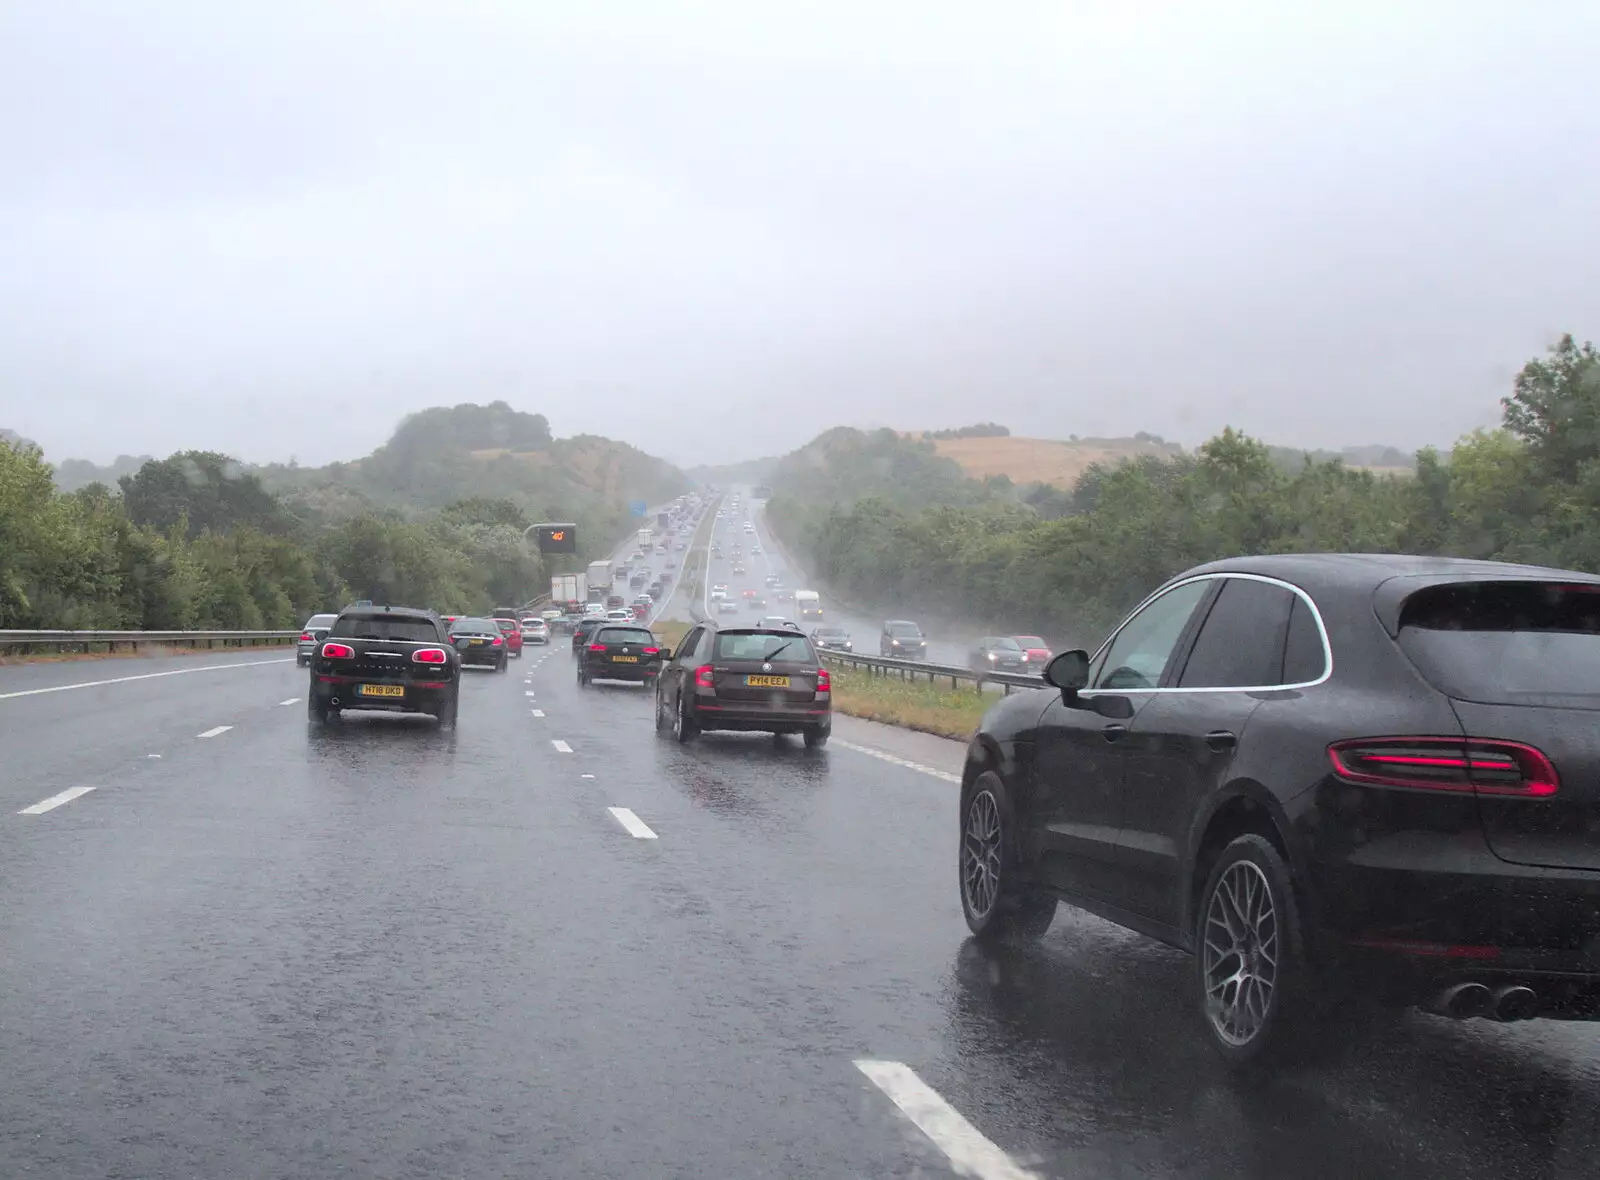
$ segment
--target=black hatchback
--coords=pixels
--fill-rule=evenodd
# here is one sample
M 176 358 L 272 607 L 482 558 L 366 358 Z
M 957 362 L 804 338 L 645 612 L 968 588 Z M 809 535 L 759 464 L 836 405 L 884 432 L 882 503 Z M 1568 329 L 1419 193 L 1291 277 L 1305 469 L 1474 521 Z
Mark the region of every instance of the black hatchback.
M 588 641 L 577 650 L 576 681 L 582 687 L 595 680 L 615 680 L 654 684 L 661 665 L 662 648 L 652 632 L 644 627 L 609 622 L 594 629 Z
M 1058 654 L 1045 669 L 1050 689 L 1013 695 L 990 709 L 968 750 L 960 793 L 959 890 L 968 925 L 980 939 L 1040 936 L 1060 899 L 1195 954 L 1191 995 L 1211 1042 L 1234 1064 L 1334 1042 L 1326 1021 L 1367 1007 L 1416 1005 L 1451 1018 L 1600 1020 L 1600 577 L 1538 567 L 1423 557 L 1312 554 L 1221 561 L 1185 572 L 1149 597 L 1090 658 L 1083 650 Z
M 753 731 L 801 735 L 808 748 L 824 746 L 831 733 L 831 678 L 807 635 L 788 627 L 721 628 L 708 621 L 692 629 L 661 671 L 656 694 L 656 729 L 671 734 L 683 743 L 704 730 Z

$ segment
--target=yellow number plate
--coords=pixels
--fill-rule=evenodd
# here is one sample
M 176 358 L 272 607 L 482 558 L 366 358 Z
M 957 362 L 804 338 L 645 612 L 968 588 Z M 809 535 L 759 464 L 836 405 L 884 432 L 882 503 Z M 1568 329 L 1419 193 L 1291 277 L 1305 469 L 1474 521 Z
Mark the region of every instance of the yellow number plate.
M 749 675 L 745 679 L 746 685 L 752 687 L 788 688 L 790 684 L 790 677 L 783 676 Z
M 479 646 L 484 644 L 486 642 L 481 638 L 474 638 L 470 640 L 469 646 Z
M 612 662 L 634 663 L 638 663 L 638 657 L 630 655 L 611 655 Z
M 405 693 L 404 687 L 399 685 L 379 685 L 363 684 L 358 687 L 358 695 L 374 697 L 404 697 Z

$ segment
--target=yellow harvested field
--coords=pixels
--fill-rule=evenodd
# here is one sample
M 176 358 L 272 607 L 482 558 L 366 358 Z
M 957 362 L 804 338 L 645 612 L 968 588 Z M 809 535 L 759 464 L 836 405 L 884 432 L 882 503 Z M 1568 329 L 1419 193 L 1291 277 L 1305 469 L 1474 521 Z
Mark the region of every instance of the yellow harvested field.
M 1064 441 L 1011 437 L 934 439 L 934 445 L 938 453 L 957 462 L 969 477 L 980 478 L 1004 474 L 1017 484 L 1044 483 L 1070 490 L 1082 474 L 1094 463 L 1114 463 L 1141 455 L 1169 456 L 1177 453 L 1177 447 L 1128 438 Z

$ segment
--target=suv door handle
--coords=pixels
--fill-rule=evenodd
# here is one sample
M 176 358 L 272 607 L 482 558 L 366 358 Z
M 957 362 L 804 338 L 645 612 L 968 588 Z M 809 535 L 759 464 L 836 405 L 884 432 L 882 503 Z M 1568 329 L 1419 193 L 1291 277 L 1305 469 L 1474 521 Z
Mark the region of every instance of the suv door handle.
M 1233 732 L 1224 730 L 1210 731 L 1205 736 L 1205 742 L 1212 751 L 1221 753 L 1237 748 L 1237 737 Z
M 1112 743 L 1119 741 L 1129 733 L 1128 727 L 1120 724 L 1104 726 L 1102 733 L 1105 741 Z

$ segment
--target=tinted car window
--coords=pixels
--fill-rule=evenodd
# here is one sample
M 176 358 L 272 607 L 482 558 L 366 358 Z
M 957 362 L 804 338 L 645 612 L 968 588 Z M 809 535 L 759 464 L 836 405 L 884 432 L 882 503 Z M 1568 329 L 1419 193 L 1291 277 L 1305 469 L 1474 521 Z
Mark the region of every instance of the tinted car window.
M 1021 649 L 1018 643 L 1009 638 L 998 638 L 987 641 L 986 646 L 995 649 L 1020 651 Z
M 1199 580 L 1176 587 L 1152 601 L 1125 624 L 1108 649 L 1092 687 L 1105 690 L 1154 688 L 1159 684 L 1167 664 L 1196 606 L 1212 587 L 1210 580 Z
M 1285 631 L 1296 595 L 1281 586 L 1249 579 L 1226 578 L 1205 619 L 1178 682 L 1180 687 L 1232 687 L 1277 685 L 1282 669 Z
M 916 637 L 922 634 L 919 627 L 915 623 L 905 622 L 890 622 L 886 628 L 887 633 L 896 637 Z
M 1407 598 L 1400 615 L 1399 643 L 1426 679 L 1446 694 L 1468 700 L 1510 704 L 1565 704 L 1593 708 L 1600 704 L 1600 587 L 1541 583 L 1471 583 L 1429 588 Z
M 1327 654 L 1312 610 L 1300 596 L 1296 596 L 1291 610 L 1285 646 L 1281 684 L 1303 684 L 1319 679 L 1327 669 Z
M 610 626 L 599 629 L 594 639 L 598 643 L 654 646 L 655 642 L 653 633 L 643 629 Z
M 477 618 L 463 618 L 457 620 L 450 628 L 450 634 L 487 635 L 495 635 L 499 629 L 493 620 Z
M 763 633 L 718 633 L 715 646 L 715 659 L 723 659 L 764 661 L 777 658 L 787 661 L 815 662 L 816 657 L 807 638 L 800 634 L 782 635 Z
M 330 630 L 330 635 L 334 637 L 409 642 L 427 642 L 440 640 L 439 626 L 430 619 L 387 615 L 340 615 Z

